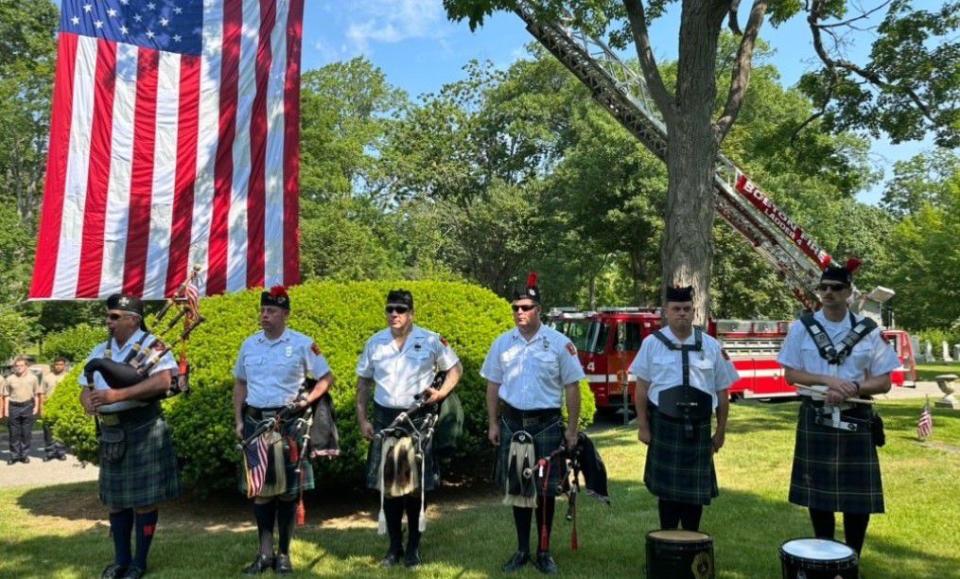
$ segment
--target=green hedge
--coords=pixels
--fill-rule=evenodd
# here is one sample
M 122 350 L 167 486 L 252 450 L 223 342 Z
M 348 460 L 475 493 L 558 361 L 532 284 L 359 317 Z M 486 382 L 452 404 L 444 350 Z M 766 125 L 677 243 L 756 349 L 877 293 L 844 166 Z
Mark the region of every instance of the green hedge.
M 106 328 L 102 325 L 97 326 L 84 323 L 72 327 L 61 332 L 52 334 L 46 338 L 43 344 L 43 355 L 44 359 L 51 362 L 60 356 L 64 357 L 74 364 L 79 364 L 86 359 L 94 345 L 105 340 L 107 335 Z
M 312 282 L 290 289 L 293 308 L 289 326 L 313 338 L 327 357 L 337 381 L 332 391 L 337 413 L 343 454 L 336 460 L 320 462 L 320 481 L 359 484 L 368 444 L 360 437 L 355 417 L 355 364 L 367 338 L 385 327 L 383 304 L 387 290 L 400 286 L 413 292 L 417 304 L 417 324 L 442 334 L 457 352 L 464 366 L 464 376 L 458 389 L 465 413 L 465 439 L 460 446 L 459 453 L 491 453 L 486 437 L 485 384 L 478 371 L 493 339 L 512 325 L 508 304 L 488 290 L 464 283 L 423 281 L 395 282 Z M 208 320 L 192 334 L 190 348 L 192 394 L 164 402 L 182 464 L 186 484 L 200 490 L 233 487 L 239 456 L 235 448 L 232 421 L 232 369 L 242 340 L 258 330 L 258 290 L 201 300 L 201 313 Z M 83 415 L 74 387 L 78 370 L 74 370 L 56 391 L 47 413 L 56 423 L 55 432 L 85 460 L 95 460 L 92 421 Z M 587 426 L 592 420 L 593 399 L 585 382 L 581 386 L 584 401 L 581 424 Z M 92 338 L 84 345 L 85 355 L 98 340 Z

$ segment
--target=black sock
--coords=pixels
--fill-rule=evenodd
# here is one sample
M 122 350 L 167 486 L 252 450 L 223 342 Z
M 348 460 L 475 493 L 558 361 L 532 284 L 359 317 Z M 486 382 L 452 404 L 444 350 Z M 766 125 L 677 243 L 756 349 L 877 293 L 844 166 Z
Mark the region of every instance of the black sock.
M 404 508 L 404 497 L 384 499 L 384 509 L 390 545 L 389 549 L 391 553 L 401 553 L 403 550 L 402 538 L 403 540 L 402 525 L 402 520 Z
M 273 557 L 273 535 L 277 511 L 276 501 L 270 500 L 269 502 L 263 503 L 254 503 L 254 512 L 257 524 L 260 554 L 267 557 Z
M 158 519 L 158 510 L 155 509 L 146 513 L 136 513 L 135 517 L 136 533 L 136 555 L 134 563 L 142 570 L 147 570 L 147 558 L 152 540 L 155 532 Z
M 865 539 L 866 533 L 870 518 L 870 514 L 862 514 L 844 513 L 843 522 L 846 543 L 857 552 L 858 558 L 861 553 Z
M 658 510 L 661 529 L 668 530 L 676 529 L 679 525 L 681 516 L 681 508 L 679 503 L 663 499 L 659 499 L 658 504 Z
M 279 500 L 277 504 L 277 519 L 279 539 L 279 543 L 278 550 L 280 554 L 289 555 L 289 547 L 293 536 L 295 521 L 295 515 L 297 503 L 295 500 Z
M 814 529 L 814 533 L 817 538 L 834 540 L 836 523 L 833 511 L 826 511 L 813 509 L 809 509 L 811 521 Z
M 518 544 L 518 551 L 529 553 L 530 549 L 530 531 L 533 515 L 533 508 L 524 508 L 513 506 L 513 512 Z
M 109 516 L 110 526 L 110 531 L 113 539 L 115 551 L 115 558 L 114 563 L 121 567 L 128 567 L 132 561 L 131 544 L 131 534 L 134 524 L 134 514 L 133 509 L 125 509 L 118 512 L 111 512 Z
M 550 538 L 554 516 L 556 497 L 539 497 L 537 501 L 537 507 L 536 511 L 537 517 L 538 547 L 538 551 L 549 551 L 550 547 Z
M 684 530 L 693 531 L 699 531 L 700 522 L 702 517 L 703 509 L 703 505 L 695 504 L 682 503 L 681 521 L 681 525 Z
M 419 528 L 421 501 L 421 496 L 415 493 L 404 497 L 408 528 L 407 553 L 416 552 L 419 548 L 421 535 Z

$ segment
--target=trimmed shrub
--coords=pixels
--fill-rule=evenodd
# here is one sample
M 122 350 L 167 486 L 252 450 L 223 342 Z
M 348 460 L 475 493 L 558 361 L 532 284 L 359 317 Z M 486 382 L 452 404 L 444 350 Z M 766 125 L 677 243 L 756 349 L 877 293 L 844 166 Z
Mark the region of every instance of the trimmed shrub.
M 459 355 L 465 372 L 457 391 L 465 409 L 465 436 L 457 452 L 461 455 L 484 453 L 493 455 L 486 439 L 485 382 L 478 373 L 486 353 L 495 337 L 513 325 L 506 302 L 488 290 L 464 283 L 423 281 L 394 282 L 312 282 L 290 289 L 292 308 L 289 326 L 313 338 L 331 365 L 336 381 L 332 390 L 343 454 L 336 460 L 319 462 L 318 481 L 354 484 L 360 482 L 368 444 L 360 436 L 355 416 L 355 364 L 366 340 L 384 327 L 383 300 L 389 288 L 402 287 L 414 292 L 418 324 L 444 336 Z M 242 341 L 258 330 L 259 291 L 249 291 L 201 300 L 201 312 L 207 321 L 192 333 L 190 348 L 192 394 L 165 401 L 165 410 L 183 466 L 184 483 L 201 491 L 235 486 L 235 476 L 240 459 L 233 431 L 232 406 L 232 370 Z M 74 370 L 55 392 L 48 415 L 56 422 L 56 432 L 86 460 L 95 459 L 92 421 L 83 415 L 74 386 L 78 370 Z M 591 423 L 593 398 L 585 382 L 581 386 L 583 400 L 582 425 Z
M 106 340 L 107 334 L 105 327 L 83 323 L 50 335 L 46 339 L 43 344 L 43 355 L 45 360 L 52 361 L 61 356 L 67 358 L 72 364 L 77 365 L 82 363 L 96 344 Z

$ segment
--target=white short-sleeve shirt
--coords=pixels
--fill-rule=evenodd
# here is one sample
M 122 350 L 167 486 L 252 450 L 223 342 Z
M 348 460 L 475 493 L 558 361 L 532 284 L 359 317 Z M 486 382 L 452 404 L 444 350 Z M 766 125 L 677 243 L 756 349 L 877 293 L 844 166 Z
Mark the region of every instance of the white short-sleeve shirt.
M 110 357 L 113 361 L 120 362 L 124 361 L 130 353 L 135 344 L 141 344 L 141 348 L 151 348 L 157 338 L 151 334 L 146 334 L 140 329 L 130 336 L 121 348 L 113 338 L 96 346 L 85 362 L 95 358 L 103 358 L 109 343 L 110 349 Z M 146 402 L 135 400 L 129 400 L 101 406 L 97 410 L 104 415 L 146 405 Z M 150 371 L 150 376 L 165 370 L 169 370 L 174 374 L 178 374 L 178 366 L 171 353 L 167 352 Z M 109 389 L 108 384 L 98 372 L 93 375 L 94 389 L 99 390 Z M 89 386 L 85 376 L 82 372 L 77 380 L 81 386 Z
M 415 397 L 431 385 L 437 372 L 450 370 L 459 362 L 459 358 L 442 337 L 435 333 L 414 324 L 401 349 L 397 347 L 390 329 L 385 329 L 373 335 L 367 342 L 357 362 L 356 372 L 359 377 L 373 380 L 375 384 L 374 400 L 378 405 L 393 409 L 407 409 L 415 403 Z
M 564 334 L 542 324 L 537 333 L 528 341 L 515 328 L 501 335 L 493 342 L 481 369 L 481 376 L 490 382 L 499 384 L 498 396 L 510 406 L 520 410 L 555 409 L 561 406 L 564 385 L 579 382 L 585 376 L 574 345 Z
M 665 390 L 681 385 L 683 381 L 682 353 L 678 350 L 671 350 L 652 334 L 644 338 L 640 349 L 628 370 L 640 379 L 649 383 L 648 400 L 655 405 L 659 404 L 659 394 Z M 732 363 L 725 356 L 720 343 L 712 336 L 702 333 L 702 351 L 689 353 L 689 385 L 710 395 L 715 409 L 718 404 L 717 393 L 729 387 L 740 378 Z M 668 340 L 678 345 L 694 345 L 696 340 L 694 332 L 681 343 L 667 325 L 660 330 Z
M 796 319 L 791 325 L 777 360 L 782 366 L 811 373 L 838 377 L 847 380 L 862 380 L 868 377 L 887 374 L 900 366 L 900 362 L 894 350 L 883 339 L 879 329 L 873 331 L 858 342 L 849 355 L 840 366 L 828 364 L 820 355 L 819 351 L 802 322 Z M 821 324 L 835 346 L 839 346 L 851 329 L 849 314 L 840 323 L 827 320 L 822 311 L 817 311 L 813 318 Z M 858 323 L 863 316 L 854 316 Z
M 312 339 L 287 327 L 277 339 L 271 340 L 261 331 L 246 339 L 242 345 L 233 372 L 235 378 L 246 382 L 247 388 L 246 404 L 258 408 L 272 408 L 284 406 L 295 399 L 305 379 L 309 376 L 319 380 L 331 372 L 330 366 Z

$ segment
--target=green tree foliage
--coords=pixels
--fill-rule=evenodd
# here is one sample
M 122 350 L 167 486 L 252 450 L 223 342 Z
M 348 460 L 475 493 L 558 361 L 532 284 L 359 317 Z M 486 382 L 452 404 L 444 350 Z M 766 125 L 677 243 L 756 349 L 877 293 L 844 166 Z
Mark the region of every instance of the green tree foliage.
M 466 439 L 459 452 L 484 455 L 490 452 L 486 436 L 485 385 L 478 371 L 493 339 L 512 325 L 508 305 L 487 290 L 472 285 L 444 282 L 380 282 L 308 283 L 291 289 L 292 312 L 289 326 L 314 338 L 332 367 L 336 382 L 332 392 L 338 417 L 343 455 L 336 460 L 320 462 L 321 481 L 356 483 L 360 478 L 368 444 L 361 440 L 355 418 L 355 364 L 367 338 L 385 327 L 383 301 L 388 290 L 399 285 L 413 291 L 417 306 L 417 323 L 446 337 L 464 364 L 464 375 L 458 390 L 464 407 Z M 239 456 L 236 451 L 232 422 L 232 370 L 241 342 L 257 331 L 258 291 L 249 291 L 202 300 L 201 311 L 208 321 L 193 333 L 190 346 L 192 394 L 166 401 L 166 413 L 172 427 L 178 452 L 185 464 L 184 474 L 187 484 L 202 489 L 232 486 Z M 91 421 L 83 416 L 77 396 L 75 372 L 55 393 L 48 414 L 57 423 L 56 432 L 69 444 L 85 452 L 79 456 L 87 460 L 94 460 Z M 92 336 L 88 348 L 96 343 Z
M 949 183 L 952 176 L 960 173 L 960 157 L 954 150 L 938 148 L 930 152 L 917 155 L 907 161 L 899 161 L 894 164 L 893 177 L 886 185 L 880 204 L 886 211 L 897 217 L 902 217 L 916 213 L 924 204 L 942 208 L 949 198 Z

